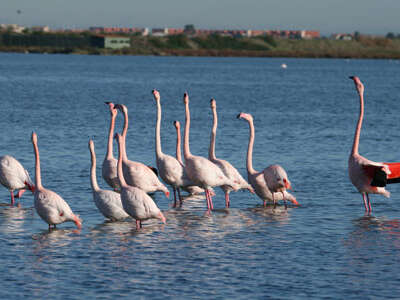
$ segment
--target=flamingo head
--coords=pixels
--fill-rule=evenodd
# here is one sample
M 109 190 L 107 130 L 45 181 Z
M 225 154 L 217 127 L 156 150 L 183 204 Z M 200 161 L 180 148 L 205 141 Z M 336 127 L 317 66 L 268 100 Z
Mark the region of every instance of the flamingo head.
M 213 97 L 210 101 L 211 110 L 212 109 L 216 109 L 216 101 Z
M 180 122 L 176 120 L 174 121 L 174 125 L 176 129 L 180 129 Z
M 185 105 L 189 103 L 189 97 L 187 92 L 185 92 L 183 98 L 183 102 Z
M 119 143 L 122 138 L 121 134 L 117 133 L 114 135 L 114 139 Z
M 32 142 L 33 144 L 37 144 L 37 134 L 34 132 L 32 132 L 32 138 L 31 136 Z
M 115 104 L 111 102 L 104 102 L 105 104 L 109 106 L 110 112 L 112 116 L 116 116 L 118 112 Z
M 34 185 L 29 183 L 30 182 L 25 181 L 24 183 L 33 194 L 35 191 L 35 186 Z
M 292 189 L 290 181 L 286 178 L 283 178 L 283 181 L 285 188 L 289 190 Z
M 357 76 L 350 76 L 349 78 L 353 80 L 355 84 L 356 89 L 360 95 L 361 94 L 364 92 L 364 86 L 363 84 Z
M 155 89 L 153 89 L 152 92 L 153 95 L 155 100 L 158 101 L 160 101 L 160 93 Z
M 128 110 L 126 106 L 123 104 L 115 104 L 115 109 L 119 109 L 122 113 L 127 114 Z
M 91 152 L 92 151 L 93 153 L 94 149 L 94 144 L 93 140 L 90 139 L 88 143 L 88 146 Z
M 251 121 L 252 123 L 253 119 L 253 118 L 251 114 L 241 112 L 241 114 L 240 112 L 237 116 L 238 119 L 244 119 L 250 122 Z

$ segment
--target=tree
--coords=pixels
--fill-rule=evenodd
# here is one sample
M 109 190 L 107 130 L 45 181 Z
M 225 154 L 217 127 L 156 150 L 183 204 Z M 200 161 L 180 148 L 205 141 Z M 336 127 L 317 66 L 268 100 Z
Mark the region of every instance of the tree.
M 394 39 L 395 38 L 395 34 L 392 32 L 388 32 L 386 36 L 386 38 L 390 39 Z
M 196 33 L 195 26 L 192 24 L 188 24 L 184 26 L 184 32 L 185 34 L 192 35 Z

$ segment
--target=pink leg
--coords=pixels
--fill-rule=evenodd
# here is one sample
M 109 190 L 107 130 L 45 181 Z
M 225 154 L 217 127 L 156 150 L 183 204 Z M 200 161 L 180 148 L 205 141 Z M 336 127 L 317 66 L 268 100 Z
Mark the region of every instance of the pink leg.
M 20 189 L 15 197 L 18 198 L 20 198 L 26 190 L 24 189 Z
M 210 191 L 209 192 L 209 196 L 210 206 L 211 210 L 215 209 L 213 207 L 212 197 Z
M 274 209 L 275 209 L 277 205 L 276 201 L 274 197 L 274 193 L 272 193 L 272 196 L 274 205 Z
M 174 196 L 174 203 L 173 208 L 176 208 L 177 203 L 176 194 L 176 189 L 174 186 L 173 190 Z
M 266 200 L 263 200 L 263 206 L 266 207 Z
M 365 208 L 365 212 L 368 212 L 369 209 L 368 208 L 366 196 L 366 193 L 362 193 L 362 195 L 364 203 Z
M 369 215 L 372 211 L 372 209 L 369 197 L 369 195 L 370 194 L 366 193 L 368 205 L 369 211 Z
M 210 211 L 210 207 L 209 194 L 209 190 L 205 190 L 206 199 L 207 205 L 207 210 Z
M 10 191 L 11 195 L 11 206 L 14 206 L 15 202 L 13 191 Z
M 180 207 L 182 207 L 182 203 L 183 201 L 181 195 L 180 190 L 181 189 L 177 188 L 178 196 L 180 203 Z
M 229 194 L 227 191 L 225 194 L 225 200 L 226 208 L 229 208 L 230 207 L 230 203 Z
M 141 225 L 141 221 L 140 220 L 136 220 L 136 229 L 139 230 L 142 226 Z

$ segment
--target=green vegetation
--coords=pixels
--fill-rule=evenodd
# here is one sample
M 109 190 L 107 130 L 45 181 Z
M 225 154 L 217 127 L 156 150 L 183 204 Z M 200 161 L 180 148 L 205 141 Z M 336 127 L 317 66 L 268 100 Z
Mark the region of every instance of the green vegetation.
M 284 57 L 315 57 L 338 58 L 389 58 L 400 59 L 400 36 L 389 32 L 386 37 L 370 37 L 355 33 L 353 40 L 347 41 L 343 40 L 319 39 L 310 40 L 276 39 L 269 36 L 251 37 L 240 37 L 222 36 L 217 34 L 206 36 L 195 36 L 184 34 L 159 37 L 150 36 L 146 37 L 136 34 L 122 36 L 129 36 L 131 40 L 131 47 L 116 50 L 99 48 L 98 37 L 88 32 L 82 33 L 42 33 L 26 31 L 20 34 L 8 31 L 0 32 L 0 51 L 13 52 L 60 53 L 94 54 L 141 55 L 214 56 Z M 188 27 L 186 31 L 191 32 L 194 28 Z

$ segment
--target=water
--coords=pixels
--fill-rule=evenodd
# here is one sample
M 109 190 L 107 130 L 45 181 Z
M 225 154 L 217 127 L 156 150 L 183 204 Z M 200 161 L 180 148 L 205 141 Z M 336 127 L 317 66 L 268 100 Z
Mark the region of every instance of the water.
M 10 154 L 20 160 L 33 176 L 34 158 L 30 137 L 32 130 L 37 131 L 44 186 L 58 192 L 83 219 L 83 230 L 77 234 L 72 223 L 64 223 L 51 233 L 33 209 L 33 196 L 26 192 L 21 201 L 22 208 L 9 207 L 9 193 L 3 187 L 0 191 L 0 260 L 0 298 L 42 298 L 63 299 L 92 298 L 201 298 L 206 299 L 239 298 L 307 299 L 311 298 L 375 299 L 400 297 L 400 201 L 400 185 L 391 185 L 392 198 L 372 195 L 373 215 L 365 218 L 362 198 L 348 180 L 347 162 L 358 114 L 358 97 L 349 75 L 358 75 L 365 84 L 365 118 L 361 137 L 360 152 L 374 161 L 399 161 L 400 133 L 398 128 L 400 62 L 387 60 L 334 60 L 312 59 L 128 57 L 0 54 L 0 77 L 1 117 L 0 154 Z M 137 232 L 133 220 L 107 224 L 92 201 L 89 179 L 90 158 L 87 144 L 90 137 L 94 139 L 98 162 L 98 177 L 101 187 L 107 188 L 100 176 L 100 165 L 104 157 L 109 123 L 109 113 L 104 101 L 127 104 L 131 123 L 127 138 L 128 158 L 155 165 L 154 141 L 155 105 L 151 92 L 154 87 L 160 90 L 163 108 L 162 139 L 163 152 L 171 154 L 175 152 L 175 131 L 172 120 L 184 121 L 183 92 L 189 92 L 192 116 L 191 149 L 194 154 L 207 156 L 212 117 L 208 102 L 212 96 L 216 99 L 219 118 L 216 152 L 218 157 L 229 160 L 245 176 L 245 160 L 248 138 L 248 125 L 235 117 L 241 111 L 254 114 L 255 128 L 254 168 L 260 170 L 273 163 L 279 163 L 286 169 L 301 207 L 264 209 L 256 196 L 245 192 L 231 193 L 231 209 L 225 211 L 223 193 L 218 188 L 214 203 L 216 209 L 211 216 L 204 216 L 206 204 L 203 198 L 187 200 L 181 209 L 173 209 L 162 193 L 155 193 L 154 198 L 167 217 L 167 226 L 155 221 L 145 222 L 144 230 Z M 122 128 L 120 113 L 115 128 Z M 281 63 L 287 63 L 288 69 L 281 69 Z

